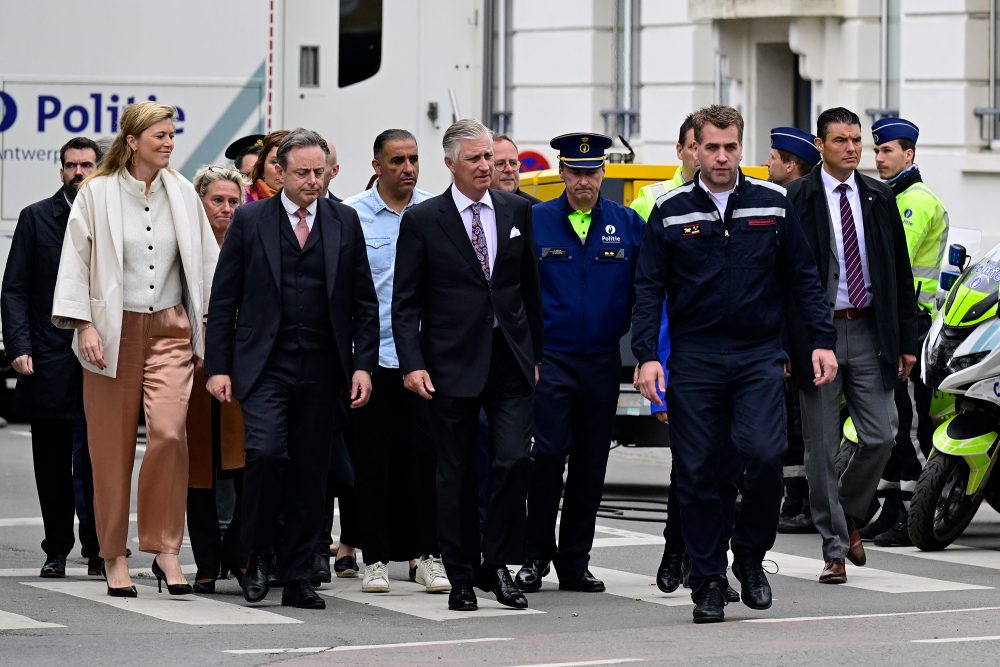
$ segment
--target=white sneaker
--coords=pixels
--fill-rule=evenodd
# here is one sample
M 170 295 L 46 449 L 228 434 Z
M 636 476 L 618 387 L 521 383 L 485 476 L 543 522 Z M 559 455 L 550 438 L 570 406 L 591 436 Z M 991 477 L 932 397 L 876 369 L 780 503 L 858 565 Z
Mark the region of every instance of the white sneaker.
M 388 564 L 380 562 L 366 565 L 362 582 L 362 592 L 371 593 L 384 593 L 389 592 L 390 588 L 388 577 Z
M 443 563 L 440 558 L 432 557 L 423 560 L 418 564 L 415 579 L 416 583 L 424 585 L 428 593 L 439 593 L 451 591 L 451 584 L 447 577 Z

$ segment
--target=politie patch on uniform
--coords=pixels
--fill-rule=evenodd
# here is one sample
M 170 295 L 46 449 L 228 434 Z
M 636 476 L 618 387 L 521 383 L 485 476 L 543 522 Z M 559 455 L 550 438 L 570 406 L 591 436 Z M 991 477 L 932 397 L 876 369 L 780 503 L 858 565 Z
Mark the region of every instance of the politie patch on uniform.
M 904 212 L 904 217 L 909 219 L 912 215 L 912 209 L 907 208 Z
M 701 233 L 701 224 L 699 223 L 697 224 L 683 225 L 682 230 L 682 237 L 686 237 L 699 236 Z
M 747 221 L 748 226 L 756 227 L 773 226 L 776 224 L 776 218 L 772 217 L 766 218 L 752 218 Z

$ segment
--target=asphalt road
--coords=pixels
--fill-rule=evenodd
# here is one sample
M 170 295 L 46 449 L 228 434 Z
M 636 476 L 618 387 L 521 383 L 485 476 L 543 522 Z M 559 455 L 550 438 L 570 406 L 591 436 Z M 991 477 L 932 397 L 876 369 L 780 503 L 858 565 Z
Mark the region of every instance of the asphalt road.
M 591 569 L 608 584 L 606 594 L 559 592 L 554 581 L 529 598 L 529 611 L 503 609 L 480 592 L 480 612 L 448 613 L 446 595 L 430 595 L 406 580 L 405 564 L 392 564 L 390 594 L 361 594 L 359 580 L 342 579 L 321 588 L 329 606 L 323 612 L 281 608 L 279 590 L 254 607 L 245 604 L 234 581 L 220 581 L 217 595 L 174 597 L 157 593 L 148 554 L 134 554 L 131 561 L 139 598 L 115 601 L 105 595 L 103 582 L 86 575 L 86 562 L 75 549 L 66 580 L 40 579 L 42 528 L 33 481 L 27 428 L 14 424 L 0 434 L 0 665 L 255 665 L 268 663 L 362 665 L 505 665 L 706 664 L 741 665 L 878 663 L 901 664 L 991 664 L 1000 645 L 1000 517 L 985 506 L 958 545 L 938 554 L 922 554 L 910 549 L 869 550 L 868 568 L 848 568 L 848 586 L 826 586 L 815 582 L 822 567 L 817 535 L 779 536 L 771 557 L 780 569 L 771 579 L 775 600 L 771 610 L 757 613 L 738 603 L 728 606 L 725 624 L 698 626 L 691 624 L 691 603 L 685 590 L 664 596 L 655 587 L 652 576 L 662 551 L 662 513 L 670 455 L 664 450 L 614 450 L 606 490 L 607 515 L 600 518 Z M 190 578 L 195 570 L 189 548 L 181 553 Z M 398 511 L 420 512 L 416 505 Z

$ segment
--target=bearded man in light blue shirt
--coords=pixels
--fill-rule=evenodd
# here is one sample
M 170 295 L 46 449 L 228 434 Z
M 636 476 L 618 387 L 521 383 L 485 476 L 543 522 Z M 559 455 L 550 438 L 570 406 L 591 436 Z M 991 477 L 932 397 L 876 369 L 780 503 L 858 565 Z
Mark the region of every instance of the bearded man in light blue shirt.
M 417 141 L 411 132 L 391 128 L 376 136 L 372 165 L 377 177 L 371 188 L 346 199 L 344 203 L 358 210 L 379 302 L 380 322 L 379 368 L 373 375 L 373 402 L 353 414 L 353 428 L 357 506 L 363 514 L 357 521 L 366 566 L 362 582 L 363 592 L 389 592 L 388 567 L 389 560 L 409 560 L 411 579 L 432 593 L 451 591 L 436 545 L 435 462 L 427 425 L 427 404 L 413 393 L 404 390 L 391 328 L 391 306 L 395 257 L 400 220 L 406 209 L 432 196 L 416 187 L 419 170 Z M 406 510 L 409 506 L 419 508 L 415 515 Z

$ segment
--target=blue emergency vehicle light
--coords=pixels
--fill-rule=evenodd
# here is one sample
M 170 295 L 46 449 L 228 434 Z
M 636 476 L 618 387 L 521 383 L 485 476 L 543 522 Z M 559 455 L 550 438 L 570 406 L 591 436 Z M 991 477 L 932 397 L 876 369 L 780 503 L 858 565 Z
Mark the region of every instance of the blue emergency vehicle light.
M 959 274 L 955 272 L 945 271 L 941 270 L 939 278 L 939 282 L 940 288 L 946 292 L 948 292 L 959 278 Z
M 964 271 L 965 264 L 968 259 L 966 248 L 960 244 L 951 244 L 949 247 L 948 260 L 949 258 L 949 264 L 958 268 Z

